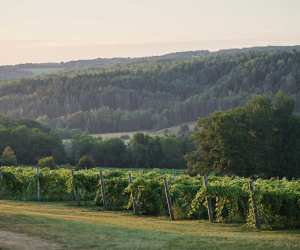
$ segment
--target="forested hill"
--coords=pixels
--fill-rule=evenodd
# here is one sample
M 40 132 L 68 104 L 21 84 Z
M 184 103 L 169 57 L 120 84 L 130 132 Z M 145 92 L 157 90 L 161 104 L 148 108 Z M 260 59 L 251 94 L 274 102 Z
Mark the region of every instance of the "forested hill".
M 158 62 L 174 60 L 183 60 L 206 55 L 209 54 L 209 51 L 201 50 L 199 51 L 193 51 L 172 53 L 160 56 L 145 57 L 137 58 L 101 58 L 85 60 L 70 61 L 66 62 L 56 63 L 35 63 L 37 64 L 30 63 L 14 65 L 10 65 L 0 66 L 0 80 L 11 80 L 25 78 L 30 78 L 41 75 L 46 75 L 56 73 L 69 71 L 74 70 L 80 70 L 92 68 L 98 69 L 107 67 L 111 66 L 128 64 L 133 63 Z
M 273 94 L 281 90 L 296 99 L 296 110 L 300 112 L 300 51 L 299 47 L 275 47 L 232 50 L 210 53 L 204 53 L 196 56 L 192 53 L 185 55 L 184 59 L 178 59 L 178 55 L 169 56 L 167 60 L 144 60 L 126 64 L 118 64 L 103 68 L 82 69 L 56 75 L 16 81 L 0 85 L 0 112 L 14 118 L 31 118 L 47 123 L 54 127 L 78 128 L 82 130 L 94 133 L 156 129 L 168 127 L 185 122 L 196 120 L 200 116 L 204 116 L 216 110 L 223 110 L 243 104 L 252 96 L 258 94 Z

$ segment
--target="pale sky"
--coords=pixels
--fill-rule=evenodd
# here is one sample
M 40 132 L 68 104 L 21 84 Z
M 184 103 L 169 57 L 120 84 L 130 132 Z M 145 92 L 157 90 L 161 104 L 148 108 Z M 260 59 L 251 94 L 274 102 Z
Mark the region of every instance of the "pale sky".
M 228 48 L 273 45 L 293 45 L 300 44 L 300 0 L 0 0 L 0 65 L 33 62 L 65 61 L 70 60 L 104 57 L 157 55 L 177 51 L 209 49 L 214 50 Z

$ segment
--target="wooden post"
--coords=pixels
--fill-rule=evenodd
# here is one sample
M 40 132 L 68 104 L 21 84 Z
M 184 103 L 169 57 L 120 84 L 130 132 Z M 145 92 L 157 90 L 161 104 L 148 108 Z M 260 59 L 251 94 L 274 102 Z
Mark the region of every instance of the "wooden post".
M 78 195 L 76 184 L 74 175 L 74 171 L 72 168 L 71 172 L 72 180 L 73 192 L 73 196 L 78 205 L 80 205 L 80 197 Z
M 211 199 L 207 194 L 206 199 L 208 212 L 208 216 L 210 223 L 213 223 L 213 214 L 212 203 Z M 205 174 L 205 176 L 203 176 L 203 181 L 204 187 L 207 191 L 208 187 L 208 178 Z
M 254 182 L 252 178 L 249 179 L 249 184 L 250 196 L 252 201 L 252 205 L 254 216 L 254 221 L 256 229 L 260 229 L 261 227 L 259 219 L 258 211 L 257 206 L 255 194 L 255 186 Z
M 39 202 L 41 197 L 40 196 L 40 177 L 39 179 L 40 173 L 40 167 L 38 166 L 37 165 L 36 170 L 37 185 L 37 199 Z
M 103 203 L 103 207 L 106 208 L 105 192 L 104 182 L 103 175 L 102 171 L 100 169 L 99 174 L 99 180 L 101 188 L 101 194 Z
M 137 207 L 134 194 L 135 193 L 131 192 L 131 197 L 132 199 L 133 211 L 135 215 L 137 212 Z M 129 184 L 132 184 L 132 177 L 130 172 L 128 175 L 128 180 Z
M 164 189 L 167 203 L 168 209 L 169 214 L 170 218 L 171 221 L 175 220 L 174 215 L 172 208 L 172 204 L 170 196 L 169 191 L 168 183 L 166 178 L 165 176 L 163 180 L 164 184 Z

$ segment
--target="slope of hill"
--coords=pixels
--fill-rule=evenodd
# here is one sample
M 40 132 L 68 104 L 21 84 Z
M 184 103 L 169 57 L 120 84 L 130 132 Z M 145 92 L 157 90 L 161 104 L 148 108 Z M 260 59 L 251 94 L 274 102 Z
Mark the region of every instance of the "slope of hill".
M 203 52 L 193 52 L 177 53 L 149 59 L 133 59 L 131 63 L 114 64 L 101 68 L 97 67 L 87 68 L 78 67 L 70 72 L 65 72 L 55 75 L 25 79 L 0 85 L 0 111 L 11 117 L 36 119 L 46 123 L 53 127 L 77 128 L 92 133 L 103 133 L 161 129 L 196 120 L 200 116 L 204 116 L 216 110 L 223 110 L 243 104 L 252 96 L 256 94 L 264 94 L 271 95 L 281 90 L 295 98 L 296 102 L 296 111 L 300 111 L 300 46 L 294 47 L 278 47 L 254 48 L 239 50 L 228 50 L 211 53 Z
M 93 68 L 97 69 L 117 65 L 121 65 L 133 63 L 151 62 L 160 61 L 177 60 L 181 60 L 188 59 L 192 57 L 197 57 L 206 55 L 210 52 L 207 51 L 190 51 L 186 52 L 182 52 L 172 53 L 160 56 L 145 57 L 137 58 L 101 58 L 86 60 L 81 60 L 65 62 L 57 63 L 43 63 L 37 64 L 29 63 L 25 64 L 0 66 L 0 80 L 11 80 L 15 79 L 28 78 L 37 76 L 50 74 L 74 70 L 82 70 L 86 69 Z

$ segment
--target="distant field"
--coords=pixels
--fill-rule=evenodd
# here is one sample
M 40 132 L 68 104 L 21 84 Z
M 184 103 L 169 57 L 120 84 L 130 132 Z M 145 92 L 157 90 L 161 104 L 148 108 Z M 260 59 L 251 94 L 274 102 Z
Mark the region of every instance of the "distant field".
M 189 122 L 191 123 L 187 123 L 176 126 L 171 127 L 159 130 L 143 131 L 123 132 L 112 133 L 92 134 L 92 136 L 96 137 L 100 137 L 104 139 L 118 138 L 122 138 L 123 137 L 127 139 L 128 139 L 132 138 L 134 134 L 138 133 L 142 133 L 147 134 L 153 136 L 162 136 L 166 134 L 176 135 L 179 133 L 181 125 L 186 125 L 188 126 L 190 131 L 191 131 L 195 128 L 196 124 L 196 122 Z
M 170 222 L 166 217 L 139 217 L 118 212 L 108 212 L 98 211 L 94 208 L 77 207 L 69 203 L 45 203 L 0 201 L 0 249 L 41 249 L 45 250 L 54 249 L 58 250 L 65 249 L 133 249 L 208 249 L 214 250 L 218 249 L 227 250 L 235 249 L 252 250 L 256 249 L 269 250 L 292 250 L 300 249 L 300 231 L 249 231 L 238 225 L 212 224 L 202 221 L 180 221 Z

